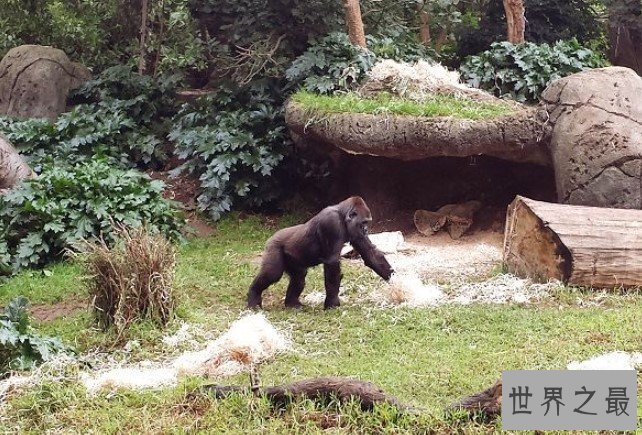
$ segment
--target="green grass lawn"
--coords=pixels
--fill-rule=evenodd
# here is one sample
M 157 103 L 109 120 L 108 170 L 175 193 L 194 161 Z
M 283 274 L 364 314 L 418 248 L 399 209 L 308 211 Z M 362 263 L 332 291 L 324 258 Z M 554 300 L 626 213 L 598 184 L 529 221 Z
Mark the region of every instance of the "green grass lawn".
M 307 110 L 313 113 L 327 114 L 338 113 L 353 113 L 401 115 L 427 117 L 452 117 L 460 119 L 482 120 L 495 118 L 513 113 L 514 109 L 506 104 L 495 104 L 487 102 L 468 100 L 451 96 L 437 94 L 421 101 L 416 101 L 393 96 L 387 93 L 381 93 L 373 97 L 363 98 L 354 93 L 330 95 L 320 95 L 305 91 L 299 91 L 291 97 L 293 101 L 301 105 Z
M 198 386 L 209 381 L 196 378 L 186 379 L 177 387 L 158 391 L 138 392 L 124 391 L 88 398 L 83 387 L 71 378 L 46 383 L 11 397 L 0 415 L 0 432 L 182 433 L 186 432 L 227 433 L 317 433 L 327 426 L 339 432 L 384 433 L 471 432 L 500 430 L 498 425 L 461 421 L 445 415 L 442 409 L 457 399 L 490 386 L 506 369 L 564 369 L 567 362 L 614 350 L 634 351 L 642 349 L 642 294 L 608 295 L 596 307 L 591 293 L 563 288 L 552 300 L 537 305 L 447 306 L 431 309 L 381 309 L 352 297 L 360 285 L 377 285 L 378 279 L 368 270 L 351 264 L 344 267 L 344 280 L 349 300 L 339 309 L 326 312 L 315 306 L 296 311 L 282 309 L 285 281 L 268 290 L 265 304 L 267 317 L 275 326 L 291 333 L 296 351 L 261 366 L 261 383 L 268 385 L 324 375 L 351 376 L 374 382 L 401 400 L 422 410 L 419 414 L 401 415 L 389 407 L 378 407 L 374 413 L 361 412 L 355 404 L 318 406 L 304 402 L 277 412 L 262 401 L 241 393 L 223 401 L 189 394 Z M 194 240 L 181 247 L 177 274 L 178 318 L 168 326 L 173 332 L 184 320 L 215 333 L 224 331 L 243 310 L 247 288 L 257 268 L 256 259 L 266 239 L 276 228 L 292 224 L 295 218 L 287 217 L 275 223 L 259 216 L 241 219 L 235 214 L 218 223 L 216 233 L 206 239 Z M 66 343 L 74 345 L 79 353 L 98 350 L 108 352 L 122 351 L 125 340 L 137 340 L 142 344 L 127 357 L 132 361 L 167 357 L 159 338 L 165 333 L 146 323 L 133 329 L 118 343 L 113 335 L 96 330 L 89 312 L 82 311 L 47 322 L 34 323 L 43 333 L 61 336 Z M 61 264 L 49 268 L 47 274 L 27 271 L 0 287 L 0 306 L 19 293 L 28 296 L 33 304 L 58 304 L 87 297 L 78 266 Z M 319 267 L 309 274 L 306 291 L 323 290 L 322 274 Z M 247 385 L 246 376 L 236 376 L 219 383 Z M 637 414 L 642 416 L 642 400 Z

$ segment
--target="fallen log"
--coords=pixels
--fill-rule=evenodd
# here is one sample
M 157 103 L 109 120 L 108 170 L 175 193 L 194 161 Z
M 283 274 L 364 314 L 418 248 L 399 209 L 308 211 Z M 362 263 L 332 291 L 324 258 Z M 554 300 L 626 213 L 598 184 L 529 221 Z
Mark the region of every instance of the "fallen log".
M 489 419 L 494 418 L 501 414 L 502 396 L 503 387 L 502 386 L 502 380 L 501 379 L 485 390 L 463 398 L 449 407 L 448 410 L 462 410 L 467 411 L 470 416 L 477 414 L 483 414 Z
M 435 212 L 424 210 L 416 210 L 414 214 L 414 222 L 417 229 L 422 235 L 432 235 L 445 227 L 452 239 L 458 239 L 473 225 L 473 216 L 481 207 L 481 202 L 473 200 L 464 203 L 456 204 L 449 204 L 442 207 Z
M 632 287 L 642 286 L 642 210 L 604 208 L 555 204 L 537 201 L 518 196 L 508 207 L 505 232 L 503 261 L 510 272 L 538 280 L 556 279 L 571 285 L 599 288 Z
M 401 410 L 410 409 L 403 405 L 393 396 L 389 395 L 372 383 L 343 377 L 320 377 L 307 379 L 287 384 L 268 387 L 256 390 L 238 386 L 207 385 L 202 388 L 205 393 L 210 394 L 217 398 L 224 398 L 235 392 L 246 392 L 253 390 L 257 395 L 267 397 L 275 406 L 283 406 L 294 399 L 328 400 L 334 397 L 342 402 L 349 400 L 353 398 L 359 400 L 363 410 L 372 410 L 375 404 L 387 403 Z

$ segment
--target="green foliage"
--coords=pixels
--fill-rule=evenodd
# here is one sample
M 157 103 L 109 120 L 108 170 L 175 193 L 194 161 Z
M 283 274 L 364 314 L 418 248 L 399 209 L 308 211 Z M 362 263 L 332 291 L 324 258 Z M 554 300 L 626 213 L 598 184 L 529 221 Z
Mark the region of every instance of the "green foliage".
M 191 13 L 188 6 L 190 0 L 166 0 L 162 2 L 152 2 L 150 14 L 153 28 L 164 27 L 165 31 L 149 32 L 150 46 L 155 47 L 147 62 L 152 64 L 151 71 L 153 74 L 181 71 L 192 74 L 199 74 L 209 69 L 209 62 L 216 54 L 216 45 L 203 34 L 197 21 Z
M 294 85 L 302 84 L 304 88 L 310 91 L 322 93 L 329 93 L 339 90 L 345 90 L 353 88 L 365 75 L 367 71 L 371 69 L 376 60 L 376 56 L 370 51 L 355 45 L 351 44 L 346 34 L 337 32 L 320 39 L 317 43 L 311 45 L 309 49 L 295 60 L 286 72 L 286 78 Z
M 246 83 L 258 77 L 282 78 L 286 67 L 294 58 L 305 51 L 309 40 L 343 28 L 343 11 L 340 2 L 336 0 L 287 1 L 283 0 L 190 0 L 190 6 L 193 14 L 199 18 L 201 24 L 213 40 L 208 42 L 219 46 L 220 52 L 215 67 L 218 76 L 226 76 L 239 83 Z
M 50 45 L 63 50 L 71 57 L 91 67 L 101 68 L 108 64 L 114 64 L 125 51 L 130 39 L 135 33 L 125 31 L 118 14 L 122 7 L 122 0 L 5 0 L 0 15 L 0 25 L 2 29 L 0 37 L 0 55 L 4 55 L 8 49 L 23 43 L 31 44 Z
M 69 351 L 58 338 L 40 336 L 30 327 L 26 308 L 28 304 L 27 297 L 19 296 L 10 301 L 0 315 L 0 374 L 12 370 L 28 370 L 40 363 L 49 360 L 57 353 Z
M 220 88 L 218 92 L 202 99 L 194 105 L 185 105 L 177 117 L 175 125 L 168 138 L 175 143 L 177 157 L 187 160 L 185 164 L 176 169 L 175 173 L 187 171 L 200 176 L 202 192 L 198 198 L 199 209 L 207 211 L 215 220 L 233 207 L 258 207 L 276 199 L 281 191 L 275 177 L 277 169 L 288 149 L 289 142 L 283 117 L 283 108 L 278 96 L 278 90 L 269 87 L 253 86 L 243 89 Z
M 367 72 L 372 68 L 378 59 L 391 59 L 410 62 L 420 59 L 428 59 L 435 54 L 425 47 L 407 38 L 402 42 L 390 37 L 381 37 L 367 36 L 368 50 L 350 43 L 347 33 L 334 32 L 312 44 L 305 53 L 298 57 L 286 71 L 286 77 L 290 82 L 291 87 L 302 85 L 307 91 L 322 93 L 331 93 L 335 91 L 344 91 L 352 89 L 365 77 Z
M 134 170 L 124 170 L 116 168 L 101 160 L 73 164 L 67 167 L 55 165 L 45 166 L 38 178 L 24 182 L 5 196 L 0 197 L 0 232 L 5 245 L 0 251 L 5 263 L 4 269 L 17 270 L 24 267 L 39 266 L 60 258 L 66 249 L 71 248 L 82 240 L 97 237 L 103 238 L 107 243 L 113 242 L 113 223 L 135 227 L 146 225 L 174 239 L 180 238 L 181 219 L 168 201 L 162 198 L 163 183 Z
M 575 40 L 559 41 L 553 45 L 528 43 L 516 45 L 507 42 L 493 43 L 490 50 L 484 52 L 479 55 L 468 58 L 461 67 L 462 76 L 471 86 L 481 88 L 493 93 L 498 96 L 508 96 L 519 101 L 537 101 L 540 95 L 550 82 L 557 79 L 588 68 L 604 67 L 607 63 L 601 56 L 582 46 Z
M 106 69 L 97 79 L 88 82 L 76 92 L 73 98 L 78 103 L 71 111 L 61 114 L 57 120 L 31 119 L 24 120 L 0 118 L 0 129 L 16 147 L 28 156 L 29 162 L 38 173 L 43 164 L 52 163 L 63 164 L 76 163 L 94 155 L 108 158 L 122 166 L 145 166 L 162 164 L 167 157 L 162 145 L 170 125 L 169 119 L 178 111 L 175 95 L 175 90 L 180 80 L 177 75 L 155 78 L 137 75 L 124 65 Z
M 567 40 L 576 38 L 586 44 L 593 39 L 598 38 L 603 31 L 603 27 L 596 7 L 597 2 L 589 0 L 524 0 L 526 24 L 525 31 L 525 40 L 534 43 L 554 43 L 559 40 Z M 458 31 L 458 41 L 457 54 L 461 60 L 470 55 L 477 54 L 488 49 L 493 42 L 506 41 L 506 21 L 503 3 L 499 0 L 492 0 L 487 2 L 478 15 L 480 18 L 479 22 L 466 23 L 461 25 Z

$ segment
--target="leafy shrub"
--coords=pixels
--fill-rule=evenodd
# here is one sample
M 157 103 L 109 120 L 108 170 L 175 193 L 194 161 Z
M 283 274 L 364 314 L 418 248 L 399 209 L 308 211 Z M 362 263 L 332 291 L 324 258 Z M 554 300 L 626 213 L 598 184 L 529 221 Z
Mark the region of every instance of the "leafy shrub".
M 409 62 L 434 57 L 435 53 L 422 45 L 407 38 L 401 40 L 389 37 L 367 36 L 368 50 L 351 44 L 346 33 L 334 32 L 311 45 L 309 49 L 302 55 L 298 57 L 286 71 L 286 78 L 291 82 L 290 86 L 302 85 L 307 91 L 322 93 L 329 93 L 339 90 L 351 90 L 362 80 L 378 59 L 390 59 Z
M 605 59 L 588 49 L 583 47 L 575 40 L 569 41 L 560 41 L 553 45 L 528 43 L 516 45 L 507 42 L 493 43 L 490 50 L 484 52 L 477 56 L 469 57 L 461 67 L 462 78 L 466 80 L 470 86 L 481 88 L 493 93 L 498 96 L 508 96 L 519 101 L 537 101 L 541 93 L 551 81 L 590 68 L 606 66 Z
M 175 250 L 172 244 L 160 234 L 153 234 L 143 227 L 128 229 L 124 227 L 116 230 L 117 243 L 112 249 L 102 240 L 97 243 L 86 245 L 85 265 L 90 281 L 90 290 L 93 296 L 93 305 L 100 325 L 106 329 L 113 325 L 120 335 L 132 322 L 148 318 L 162 325 L 166 324 L 170 318 L 174 302 L 172 292 L 172 286 L 175 270 Z
M 56 0 L 5 0 L 0 18 L 0 27 L 16 42 L 11 46 L 16 46 L 22 43 L 29 44 L 50 45 L 63 50 L 72 58 L 92 67 L 100 67 L 117 62 L 131 36 L 135 38 L 138 27 L 134 21 L 133 33 L 123 32 L 122 18 L 116 16 L 124 9 L 127 9 L 127 3 L 119 0 L 84 0 L 75 2 Z
M 11 300 L 0 315 L 0 372 L 6 373 L 11 370 L 24 370 L 31 369 L 39 363 L 50 360 L 57 353 L 70 351 L 56 338 L 39 336 L 30 326 L 26 308 L 28 304 L 27 298 L 21 296 Z
M 110 102 L 114 100 L 122 101 L 122 108 L 126 110 L 128 116 L 140 122 L 148 122 L 172 115 L 177 111 L 176 90 L 182 80 L 182 76 L 178 74 L 165 75 L 153 77 L 136 73 L 129 67 L 122 65 L 118 65 L 105 70 L 96 78 L 85 83 L 73 93 L 73 98 L 78 102 L 87 103 Z
M 588 0 L 524 0 L 526 21 L 525 34 L 526 41 L 537 43 L 547 43 L 552 44 L 560 40 L 568 40 L 575 38 L 587 44 L 595 38 L 599 38 L 603 28 L 598 3 Z M 475 25 L 461 26 L 458 36 L 457 54 L 460 59 L 477 54 L 488 49 L 493 42 L 500 42 L 506 40 L 506 20 L 503 2 L 496 0 L 485 2 L 481 10 L 481 20 Z
M 45 166 L 39 177 L 24 182 L 5 196 L 0 197 L 0 235 L 7 245 L 0 249 L 0 254 L 5 260 L 4 268 L 14 270 L 24 267 L 42 265 L 60 257 L 65 249 L 72 247 L 82 240 L 100 236 L 110 243 L 114 241 L 113 224 L 123 224 L 134 227 L 145 224 L 172 238 L 179 238 L 181 220 L 169 202 L 162 198 L 163 182 L 153 181 L 140 172 L 116 168 L 101 160 L 77 163 L 69 167 L 57 166 Z
M 168 120 L 178 112 L 175 91 L 180 80 L 179 76 L 169 76 L 156 79 L 136 74 L 126 67 L 119 66 L 105 70 L 97 79 L 89 81 L 76 91 L 74 98 L 79 103 L 70 111 L 62 114 L 54 122 L 44 119 L 21 119 L 0 118 L 0 130 L 6 134 L 9 140 L 27 156 L 30 163 L 38 173 L 42 165 L 49 163 L 64 164 L 77 163 L 93 156 L 106 157 L 123 166 L 144 166 L 161 164 L 167 157 L 162 145 L 170 124 Z
M 346 34 L 336 32 L 323 38 L 313 45 L 302 55 L 298 57 L 286 71 L 286 78 L 293 84 L 302 84 L 306 90 L 322 93 L 330 93 L 337 90 L 345 90 L 350 89 L 362 79 L 367 71 L 373 67 L 377 57 L 370 51 L 355 45 L 351 44 Z
M 174 174 L 186 171 L 199 175 L 202 191 L 198 199 L 198 206 L 216 219 L 233 206 L 242 207 L 259 207 L 279 197 L 279 186 L 275 177 L 277 169 L 288 149 L 289 142 L 283 116 L 283 107 L 276 91 L 267 87 L 253 86 L 241 89 L 222 88 L 216 93 L 208 96 L 193 105 L 184 105 L 168 138 L 175 143 L 175 153 L 187 162 L 176 169 Z

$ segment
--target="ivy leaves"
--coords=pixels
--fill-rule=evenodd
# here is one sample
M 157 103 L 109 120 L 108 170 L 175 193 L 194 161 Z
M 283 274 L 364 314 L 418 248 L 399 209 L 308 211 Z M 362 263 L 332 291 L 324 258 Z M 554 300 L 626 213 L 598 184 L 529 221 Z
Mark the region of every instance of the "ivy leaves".
M 368 35 L 367 40 L 370 51 L 351 44 L 347 35 L 340 32 L 334 32 L 312 44 L 304 54 L 295 59 L 286 71 L 286 78 L 291 82 L 290 87 L 301 85 L 308 91 L 324 94 L 353 89 L 365 76 L 368 71 L 372 68 L 378 59 L 389 59 L 409 61 L 413 61 L 435 57 L 436 53 L 430 49 L 407 38 L 401 40 L 385 36 L 377 37 Z

